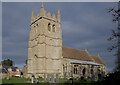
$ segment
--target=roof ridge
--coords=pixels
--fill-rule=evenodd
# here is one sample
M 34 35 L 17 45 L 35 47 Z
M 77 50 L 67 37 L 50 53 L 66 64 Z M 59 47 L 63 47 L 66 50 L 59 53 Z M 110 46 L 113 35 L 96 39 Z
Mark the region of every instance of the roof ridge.
M 85 51 L 85 50 L 73 48 L 64 46 L 61 47 L 63 47 L 76 50 Z

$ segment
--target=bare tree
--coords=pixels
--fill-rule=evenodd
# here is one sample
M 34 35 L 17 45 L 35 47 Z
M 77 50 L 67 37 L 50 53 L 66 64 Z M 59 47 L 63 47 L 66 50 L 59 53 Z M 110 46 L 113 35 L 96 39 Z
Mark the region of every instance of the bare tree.
M 109 48 L 108 49 L 110 52 L 114 50 L 117 52 L 113 55 L 117 56 L 117 58 L 116 65 L 117 63 L 116 70 L 119 71 L 120 71 L 120 0 L 118 3 L 118 8 L 112 7 L 114 8 L 110 8 L 108 12 L 112 14 L 113 18 L 113 20 L 112 18 L 113 22 L 118 23 L 118 25 L 117 29 L 112 30 L 112 36 L 107 40 L 111 41 L 114 41 L 114 44 Z

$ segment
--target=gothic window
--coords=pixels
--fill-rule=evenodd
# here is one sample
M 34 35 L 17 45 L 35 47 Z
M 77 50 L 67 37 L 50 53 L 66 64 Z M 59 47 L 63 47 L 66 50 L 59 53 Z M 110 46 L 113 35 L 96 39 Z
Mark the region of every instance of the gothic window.
M 50 31 L 50 22 L 48 25 L 48 31 Z
M 63 74 L 65 71 L 65 67 L 63 63 Z
M 55 25 L 53 25 L 52 28 L 53 28 L 53 32 L 55 32 Z
M 91 69 L 91 74 L 93 74 L 93 69 Z
M 83 75 L 85 75 L 86 71 L 85 67 L 83 70 Z
M 77 69 L 78 68 L 74 67 L 74 74 L 77 74 Z
M 74 75 L 76 73 L 76 69 L 74 67 Z
M 77 73 L 77 67 L 76 69 L 76 75 Z

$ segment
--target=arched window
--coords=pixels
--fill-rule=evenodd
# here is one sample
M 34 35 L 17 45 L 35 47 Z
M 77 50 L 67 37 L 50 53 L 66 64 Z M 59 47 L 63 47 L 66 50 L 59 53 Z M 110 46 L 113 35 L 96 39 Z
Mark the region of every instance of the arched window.
M 51 29 L 50 24 L 50 22 L 48 25 L 48 31 L 51 31 L 50 27 Z
M 53 32 L 55 32 L 55 25 L 53 25 L 52 28 L 53 28 Z
M 76 70 L 74 66 L 74 74 L 76 74 Z
M 76 75 L 77 73 L 77 67 L 76 69 Z
M 65 67 L 63 63 L 63 74 L 65 71 Z
M 83 75 L 85 75 L 86 71 L 85 67 L 83 70 Z

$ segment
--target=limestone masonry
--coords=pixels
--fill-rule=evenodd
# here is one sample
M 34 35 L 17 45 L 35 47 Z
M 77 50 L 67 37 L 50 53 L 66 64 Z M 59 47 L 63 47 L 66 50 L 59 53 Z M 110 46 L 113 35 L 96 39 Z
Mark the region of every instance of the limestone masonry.
M 32 10 L 31 23 L 31 30 L 29 34 L 29 38 L 28 55 L 28 60 L 27 65 L 28 67 L 27 72 L 27 76 L 30 77 L 35 76 L 36 78 L 41 77 L 43 77 L 49 81 L 50 78 L 55 78 L 53 77 L 60 78 L 58 77 L 64 78 L 68 78 L 72 77 L 76 78 L 77 77 L 82 78 L 80 77 L 95 79 L 101 79 L 104 75 L 106 71 L 106 66 L 99 56 L 93 56 L 88 53 L 87 50 L 82 50 L 65 47 L 62 47 L 62 33 L 61 26 L 60 13 L 60 9 L 58 9 L 58 13 L 56 18 L 55 14 L 51 15 L 48 11 L 48 14 L 44 8 L 43 3 L 42 4 L 41 9 L 39 14 L 36 15 L 38 16 L 34 16 L 33 12 L 33 8 Z

